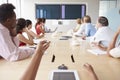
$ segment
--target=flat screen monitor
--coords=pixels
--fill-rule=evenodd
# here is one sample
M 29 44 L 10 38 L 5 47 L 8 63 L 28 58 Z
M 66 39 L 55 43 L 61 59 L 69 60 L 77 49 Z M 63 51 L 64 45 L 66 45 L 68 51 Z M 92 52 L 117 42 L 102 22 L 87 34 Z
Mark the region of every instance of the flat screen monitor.
M 36 14 L 36 18 L 40 18 L 53 19 L 72 19 L 81 18 L 86 15 L 86 5 L 84 4 L 36 4 L 36 8 L 35 12 Z

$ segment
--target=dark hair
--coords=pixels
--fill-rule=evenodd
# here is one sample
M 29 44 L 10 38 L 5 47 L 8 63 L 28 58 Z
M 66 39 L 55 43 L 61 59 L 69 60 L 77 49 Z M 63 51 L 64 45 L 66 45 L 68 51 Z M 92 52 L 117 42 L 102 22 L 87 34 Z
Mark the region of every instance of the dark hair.
M 41 18 L 37 18 L 37 23 L 35 25 L 35 29 L 37 25 L 42 23 L 40 22 L 43 22 L 43 19 Z
M 98 18 L 98 22 L 103 26 L 108 26 L 109 24 L 108 19 L 106 17 L 102 16 Z
M 46 19 L 44 18 L 42 18 L 42 22 L 45 23 L 46 21 Z
M 4 22 L 5 21 L 9 18 L 12 18 L 15 14 L 14 10 L 15 8 L 12 4 L 6 3 L 8 4 L 4 4 L 0 5 L 0 22 Z
M 30 20 L 26 20 L 26 27 L 27 27 L 32 24 L 32 21 Z
M 24 18 L 20 18 L 17 20 L 17 24 L 16 22 L 17 26 L 16 29 L 17 33 L 20 33 L 23 29 L 24 28 L 26 27 L 26 22 Z

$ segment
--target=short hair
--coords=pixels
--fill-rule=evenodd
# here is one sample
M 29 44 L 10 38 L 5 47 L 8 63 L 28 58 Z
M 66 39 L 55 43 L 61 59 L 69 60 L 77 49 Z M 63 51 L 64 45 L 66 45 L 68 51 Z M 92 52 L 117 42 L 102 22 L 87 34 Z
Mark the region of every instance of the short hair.
M 26 22 L 24 18 L 20 18 L 17 20 L 17 24 L 16 22 L 17 26 L 16 29 L 17 33 L 20 33 L 23 29 L 24 28 L 26 27 Z
M 26 22 L 26 27 L 27 27 L 32 24 L 32 21 L 27 19 Z
M 91 23 L 91 17 L 87 15 L 84 17 L 84 22 L 87 23 Z
M 0 22 L 4 22 L 5 21 L 9 18 L 12 18 L 15 14 L 14 10 L 15 8 L 12 4 L 8 3 L 6 4 L 4 4 L 0 5 Z
M 108 26 L 109 24 L 108 19 L 106 17 L 102 16 L 98 18 L 98 23 L 99 23 L 103 26 Z

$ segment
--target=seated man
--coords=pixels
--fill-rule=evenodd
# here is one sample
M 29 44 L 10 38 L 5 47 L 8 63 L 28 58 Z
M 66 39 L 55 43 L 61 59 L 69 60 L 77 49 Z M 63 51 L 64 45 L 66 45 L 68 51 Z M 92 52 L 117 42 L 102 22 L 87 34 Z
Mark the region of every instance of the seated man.
M 8 4 L 4 4 L 0 5 L 0 44 L 1 42 L 0 47 L 0 56 L 7 60 L 8 61 L 15 61 L 19 60 L 24 59 L 30 56 L 34 53 L 35 49 L 31 48 L 26 48 L 24 47 L 20 48 L 19 45 L 19 41 L 16 36 L 17 35 L 16 30 L 16 15 L 14 11 L 15 7 L 11 4 L 7 3 Z
M 97 31 L 93 37 L 92 37 L 90 41 L 91 45 L 95 47 L 101 49 L 99 50 L 103 50 L 106 51 L 109 44 L 112 38 L 113 38 L 114 32 L 108 27 L 109 23 L 107 18 L 102 16 L 100 17 L 99 17 L 96 25 L 97 27 Z
M 120 56 L 120 44 L 119 42 L 117 46 L 116 47 L 118 36 L 119 38 L 120 30 L 120 26 L 119 28 L 115 34 L 110 44 L 109 45 L 108 49 L 107 50 L 108 55 L 114 57 L 115 58 L 119 58 Z

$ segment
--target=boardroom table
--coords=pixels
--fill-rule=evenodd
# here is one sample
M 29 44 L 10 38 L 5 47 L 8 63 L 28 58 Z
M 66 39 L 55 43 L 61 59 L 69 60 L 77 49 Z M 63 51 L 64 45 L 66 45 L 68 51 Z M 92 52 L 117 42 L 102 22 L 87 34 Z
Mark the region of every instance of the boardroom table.
M 111 57 L 109 57 L 106 55 L 96 55 L 92 54 L 86 50 L 91 48 L 89 45 L 89 41 L 87 40 L 82 40 L 80 38 L 81 37 L 74 37 L 67 39 L 60 39 L 64 37 L 61 36 L 66 36 L 66 34 L 61 32 L 62 33 L 57 33 L 53 35 L 52 33 L 46 33 L 44 37 L 41 39 L 39 40 L 45 39 L 51 41 L 50 46 L 46 51 L 43 56 L 41 60 L 39 68 L 37 73 L 36 80 L 50 80 L 51 72 L 54 70 L 58 70 L 58 66 L 62 65 L 63 64 L 68 67 L 68 70 L 76 70 L 78 74 L 80 80 L 93 80 L 90 78 L 90 74 L 87 71 L 83 66 L 86 63 L 88 63 L 92 65 L 99 79 L 100 80 L 120 80 L 120 59 L 116 59 Z M 30 62 L 31 58 L 32 57 L 27 58 L 27 59 L 15 62 L 8 62 L 3 59 L 0 59 L 0 80 L 18 80 L 19 78 L 23 73 L 26 69 Z M 79 45 L 73 45 L 72 43 L 77 40 L 80 40 L 81 40 Z

